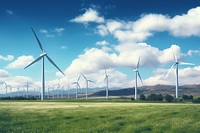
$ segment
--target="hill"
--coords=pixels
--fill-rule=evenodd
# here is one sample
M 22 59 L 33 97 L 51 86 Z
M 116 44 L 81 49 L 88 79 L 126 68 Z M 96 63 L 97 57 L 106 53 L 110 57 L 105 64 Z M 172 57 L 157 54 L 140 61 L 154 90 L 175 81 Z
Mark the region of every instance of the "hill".
M 157 84 L 159 85 L 151 86 L 146 86 L 138 87 L 138 95 L 145 94 L 143 95 L 153 94 L 151 93 L 158 94 L 164 94 L 162 95 L 168 94 L 175 95 L 175 86 L 169 85 L 163 85 Z M 179 95 L 182 96 L 184 94 L 196 96 L 200 96 L 200 85 L 186 85 L 182 86 L 179 86 Z M 134 95 L 134 88 L 125 88 L 123 89 L 109 90 L 109 95 L 112 96 L 129 96 Z M 95 92 L 89 95 L 92 96 L 97 96 L 95 97 L 101 96 L 105 96 L 105 90 L 100 90 L 102 91 Z

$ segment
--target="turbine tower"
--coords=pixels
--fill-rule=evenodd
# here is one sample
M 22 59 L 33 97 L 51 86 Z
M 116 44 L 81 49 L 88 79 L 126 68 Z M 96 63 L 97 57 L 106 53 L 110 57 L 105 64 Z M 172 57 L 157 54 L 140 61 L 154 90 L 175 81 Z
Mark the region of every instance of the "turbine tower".
M 35 60 L 27 66 L 23 69 L 25 69 L 32 65 L 33 64 L 41 59 L 42 59 L 42 85 L 41 89 L 42 87 L 41 92 L 41 100 L 44 100 L 45 96 L 45 75 L 44 71 L 45 73 L 44 66 L 45 62 L 44 58 L 45 59 L 44 57 L 46 57 L 51 64 L 55 67 L 64 75 L 65 75 L 61 70 L 52 60 L 47 54 L 42 45 L 33 29 L 34 28 L 31 28 L 34 35 L 37 41 L 42 52 L 42 54 Z
M 179 64 L 182 65 L 196 65 L 194 64 L 180 61 L 178 61 L 176 56 L 173 51 L 174 50 L 172 50 L 174 61 L 174 62 L 169 70 L 163 77 L 163 78 L 167 76 L 170 72 L 172 68 L 176 67 L 175 71 L 176 77 L 176 98 L 178 98 L 178 88 L 179 84 L 178 75 L 178 68 Z
M 89 82 L 94 83 L 93 81 L 87 79 L 85 75 L 84 74 L 80 74 L 84 77 L 86 85 L 86 99 L 88 99 L 88 92 L 89 86 Z
M 105 67 L 105 74 L 104 83 L 106 80 L 106 99 L 110 98 L 109 97 L 109 87 L 108 89 L 109 85 L 108 87 L 109 82 L 108 81 L 108 77 L 111 76 L 107 74 L 106 69 Z
M 78 87 L 80 89 L 79 81 L 81 76 L 82 75 L 80 75 L 77 80 L 77 81 L 72 83 L 72 84 L 76 84 L 76 99 L 78 99 Z
M 139 69 L 140 57 L 138 59 L 138 62 L 135 70 L 133 70 L 135 73 L 135 100 L 137 100 L 137 82 L 138 76 L 140 80 L 143 85 L 143 82 L 139 72 Z

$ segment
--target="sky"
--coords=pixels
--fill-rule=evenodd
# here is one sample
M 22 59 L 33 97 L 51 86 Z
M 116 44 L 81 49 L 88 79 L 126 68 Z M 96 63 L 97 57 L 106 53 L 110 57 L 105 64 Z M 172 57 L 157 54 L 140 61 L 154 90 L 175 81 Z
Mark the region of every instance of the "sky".
M 196 64 L 194 65 L 179 65 L 179 81 L 180 85 L 189 84 L 199 84 L 200 74 L 200 65 L 199 61 L 200 51 L 200 2 L 193 0 L 160 0 L 90 0 L 17 0 L 0 0 L 0 82 L 0 92 L 5 86 L 1 83 L 5 82 L 14 87 L 25 84 L 28 82 L 37 86 L 41 86 L 41 60 L 26 69 L 23 68 L 36 59 L 42 52 L 31 30 L 31 26 L 35 31 L 49 57 L 54 61 L 65 74 L 64 77 L 46 58 L 45 63 L 45 68 L 46 86 L 55 86 L 58 84 L 65 86 L 70 85 L 72 89 L 74 87 L 71 83 L 77 80 L 78 76 L 82 73 L 89 79 L 95 82 L 90 84 L 91 88 L 105 87 L 104 79 L 105 75 L 104 68 L 106 68 L 109 78 L 109 88 L 125 88 L 134 86 L 135 76 L 134 70 L 140 56 L 140 62 L 139 71 L 145 85 L 167 84 L 171 85 L 175 85 L 175 73 L 174 68 L 164 79 L 163 77 L 169 70 L 174 61 L 173 52 L 178 60 Z M 83 76 L 80 81 L 82 89 L 85 87 Z M 139 86 L 143 85 L 139 81 Z

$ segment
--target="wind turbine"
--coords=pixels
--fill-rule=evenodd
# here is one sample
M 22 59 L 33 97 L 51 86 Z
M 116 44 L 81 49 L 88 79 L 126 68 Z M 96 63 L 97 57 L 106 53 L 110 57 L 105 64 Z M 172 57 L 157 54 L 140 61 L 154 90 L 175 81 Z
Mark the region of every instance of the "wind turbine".
M 80 74 L 84 77 L 86 85 L 86 99 L 88 99 L 88 94 L 89 82 L 94 83 L 93 81 L 87 79 L 85 75 L 84 74 Z
M 44 71 L 45 73 L 44 68 L 44 62 L 45 64 L 44 60 L 45 62 L 44 58 L 45 59 L 44 57 L 46 57 L 51 64 L 55 67 L 64 75 L 65 75 L 61 70 L 52 60 L 47 54 L 42 45 L 33 29 L 34 28 L 31 28 L 34 35 L 37 41 L 42 52 L 42 54 L 40 54 L 40 56 L 35 60 L 27 66 L 23 69 L 25 69 L 32 65 L 33 64 L 41 59 L 42 59 L 42 85 L 41 89 L 42 87 L 41 92 L 41 100 L 44 100 L 45 96 L 44 98 L 45 94 L 45 75 Z
M 68 85 L 67 93 L 68 97 L 69 100 L 69 92 L 70 86 Z
M 65 98 L 64 97 L 64 93 L 63 95 L 64 91 L 64 86 L 62 86 L 60 92 L 61 90 L 61 99 Z
M 143 85 L 143 82 L 141 76 L 139 72 L 139 69 L 140 57 L 138 59 L 138 62 L 135 70 L 132 71 L 134 71 L 136 75 L 135 76 L 135 100 L 137 100 L 137 81 L 138 77 L 137 79 L 138 76 L 140 80 Z
M 178 85 L 179 87 L 178 80 L 178 67 L 179 63 L 181 65 L 194 65 L 196 64 L 184 62 L 180 61 L 178 61 L 176 56 L 173 51 L 174 50 L 172 50 L 174 61 L 174 62 L 169 70 L 163 77 L 163 78 L 167 76 L 170 72 L 172 68 L 176 67 L 175 73 L 176 75 L 176 98 L 178 98 Z
M 108 77 L 111 76 L 107 74 L 106 69 L 105 67 L 105 74 L 104 83 L 106 80 L 106 99 L 110 98 L 109 97 L 109 91 L 108 88 L 109 90 L 108 86 L 109 82 L 108 81 Z
M 27 80 L 27 84 L 23 86 L 26 87 L 26 98 L 28 98 L 28 93 L 29 95 L 28 91 L 29 93 L 29 87 L 31 87 L 28 82 Z
M 7 89 L 8 86 L 5 81 L 4 85 L 5 83 L 5 88 L 3 89 L 6 89 L 6 98 L 7 96 L 7 91 L 8 87 Z
M 77 80 L 77 81 L 72 83 L 72 84 L 76 84 L 76 100 L 78 97 L 78 87 L 80 89 L 79 81 L 81 76 L 82 75 L 80 75 Z
M 18 96 L 19 98 L 20 96 L 20 84 L 17 88 Z

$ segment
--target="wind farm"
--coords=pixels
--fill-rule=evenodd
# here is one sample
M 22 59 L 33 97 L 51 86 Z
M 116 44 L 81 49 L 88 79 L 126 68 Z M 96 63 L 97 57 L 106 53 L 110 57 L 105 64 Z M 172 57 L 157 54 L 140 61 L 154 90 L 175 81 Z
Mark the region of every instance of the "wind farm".
M 72 133 L 105 132 L 134 133 L 151 132 L 200 133 L 200 119 L 199 115 L 200 105 L 200 60 L 199 62 L 200 50 L 199 46 L 200 38 L 200 6 L 198 1 L 190 1 L 188 0 L 181 2 L 177 0 L 169 1 L 157 1 L 153 0 L 149 1 L 142 0 L 139 2 L 135 0 L 101 1 L 64 1 L 60 0 L 26 1 L 21 0 L 17 1 L 6 0 L 1 2 L 0 7 L 0 44 L 1 48 L 0 53 L 0 132 L 44 132 L 61 133 L 67 132 Z

